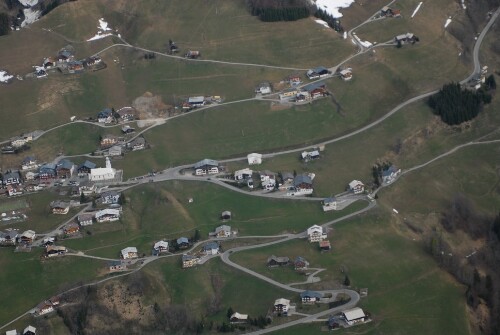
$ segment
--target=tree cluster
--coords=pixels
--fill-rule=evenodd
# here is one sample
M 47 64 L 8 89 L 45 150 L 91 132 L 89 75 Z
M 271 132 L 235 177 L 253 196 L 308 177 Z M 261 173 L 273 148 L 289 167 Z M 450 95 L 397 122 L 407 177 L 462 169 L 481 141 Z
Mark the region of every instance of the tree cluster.
M 8 14 L 4 13 L 0 13 L 0 36 L 6 35 L 9 33 L 10 29 L 10 20 Z
M 335 18 L 325 11 L 321 9 L 317 9 L 315 13 L 314 12 L 314 16 L 326 22 L 331 28 L 340 33 L 344 33 L 344 29 L 341 24 L 340 19 L 336 18 Z
M 485 103 L 491 102 L 491 95 L 480 89 L 475 92 L 461 87 L 460 83 L 451 83 L 443 86 L 439 92 L 431 96 L 428 100 L 428 104 L 433 110 L 434 114 L 440 116 L 442 121 L 449 125 L 458 125 L 464 122 L 474 119 L 481 111 Z
M 387 161 L 385 162 L 379 162 L 373 165 L 372 168 L 372 173 L 373 181 L 375 186 L 378 187 L 381 185 L 382 179 L 381 181 L 382 172 L 391 166 L 393 164 L 392 163 Z
M 310 13 L 308 3 L 304 0 L 247 0 L 247 5 L 251 14 L 254 16 L 258 16 L 260 20 L 266 22 L 289 21 L 294 21 L 309 17 Z

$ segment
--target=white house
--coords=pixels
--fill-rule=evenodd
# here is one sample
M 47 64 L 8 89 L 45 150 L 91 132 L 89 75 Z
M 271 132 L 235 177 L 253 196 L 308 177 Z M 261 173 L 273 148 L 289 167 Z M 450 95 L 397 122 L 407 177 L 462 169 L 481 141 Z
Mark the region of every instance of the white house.
M 104 168 L 95 168 L 90 170 L 90 174 L 89 179 L 92 181 L 101 181 L 112 180 L 115 178 L 116 174 L 116 169 L 113 169 L 110 162 L 109 157 L 106 157 L 106 167 Z
M 136 247 L 127 247 L 121 250 L 121 257 L 124 259 L 129 259 L 138 258 L 138 252 Z
M 30 325 L 26 327 L 23 332 L 23 335 L 36 335 L 36 328 Z
M 324 199 L 322 205 L 323 211 L 327 212 L 325 211 L 337 210 L 337 207 L 338 203 L 336 198 L 335 197 L 331 197 L 329 198 Z
M 401 172 L 401 169 L 398 169 L 396 166 L 392 165 L 391 166 L 387 168 L 382 171 L 382 180 L 384 184 L 389 184 L 393 182 L 398 176 Z
M 237 180 L 244 180 L 252 177 L 253 172 L 251 169 L 247 168 L 244 169 L 235 171 L 234 174 L 234 179 Z
M 25 170 L 34 169 L 38 167 L 38 164 L 36 158 L 32 156 L 27 156 L 29 157 L 24 158 L 21 165 L 22 170 Z
M 355 194 L 359 194 L 364 192 L 364 188 L 365 186 L 362 182 L 357 180 L 354 180 L 349 183 L 349 190 Z
M 307 229 L 307 234 L 309 242 L 318 242 L 323 240 L 327 238 L 327 234 L 326 233 L 321 226 L 318 225 L 314 225 Z
M 153 247 L 154 251 L 158 253 L 167 252 L 169 251 L 169 243 L 166 241 L 159 241 L 155 243 Z
M 354 307 L 356 308 L 349 309 L 342 312 L 342 316 L 345 320 L 348 325 L 352 325 L 359 322 L 364 322 L 366 317 L 362 309 L 358 307 Z
M 285 315 L 287 315 L 290 308 L 290 300 L 282 298 L 278 298 L 280 299 L 275 300 L 274 307 L 274 312 Z
M 248 164 L 251 165 L 258 165 L 262 163 L 262 155 L 257 153 L 251 153 L 247 155 Z
M 302 159 L 306 161 L 313 160 L 320 158 L 320 154 L 318 150 L 313 150 L 309 151 L 305 151 L 301 153 L 301 155 Z
M 53 306 L 50 302 L 46 301 L 41 303 L 36 307 L 36 314 L 39 316 L 44 315 L 53 311 L 54 311 L 54 307 Z
M 346 69 L 345 69 L 341 71 L 340 70 L 340 75 L 343 81 L 348 81 L 352 79 L 352 69 L 350 68 Z
M 120 219 L 120 210 L 118 209 L 107 208 L 100 211 L 96 212 L 95 217 L 97 222 L 111 222 L 116 221 Z
M 121 146 L 118 145 L 114 145 L 108 149 L 108 154 L 111 156 L 121 156 L 123 151 Z
M 5 332 L 5 335 L 18 335 L 20 334 L 16 331 L 18 330 L 13 329 L 15 330 L 9 330 Z
M 270 83 L 268 82 L 265 82 L 261 83 L 256 87 L 255 92 L 256 93 L 264 95 L 264 94 L 268 94 L 272 93 L 272 89 Z
M 202 253 L 206 255 L 214 255 L 218 254 L 220 246 L 219 245 L 217 242 L 209 242 L 202 247 Z
M 100 199 L 102 204 L 117 204 L 119 201 L 120 195 L 121 194 L 115 191 L 108 191 L 106 192 L 101 193 Z
M 230 317 L 230 323 L 233 324 L 237 324 L 246 323 L 248 320 L 248 315 L 246 314 L 241 314 L 237 312 L 234 312 Z
M 209 234 L 211 236 L 221 238 L 226 238 L 231 236 L 231 227 L 227 225 L 222 225 L 218 227 L 217 227 L 214 232 Z
M 193 167 L 195 171 L 195 175 L 199 176 L 202 175 L 211 174 L 215 174 L 219 173 L 219 162 L 211 159 L 204 159 L 204 160 L 197 162 Z

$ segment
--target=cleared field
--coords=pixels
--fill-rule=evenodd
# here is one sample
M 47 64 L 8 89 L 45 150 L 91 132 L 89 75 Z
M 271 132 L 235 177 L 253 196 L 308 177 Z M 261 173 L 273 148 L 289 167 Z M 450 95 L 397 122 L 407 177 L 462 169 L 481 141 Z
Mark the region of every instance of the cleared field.
M 232 256 L 234 260 L 266 275 L 289 282 L 296 280 L 296 275 L 287 275 L 280 268 L 271 270 L 262 268 L 262 262 L 272 253 L 279 255 L 302 255 L 311 263 L 310 267 L 323 267 L 327 270 L 319 274 L 322 281 L 316 284 L 302 286 L 303 288 L 324 289 L 342 281 L 346 272 L 351 280 L 351 286 L 357 288 L 368 288 L 369 292 L 368 297 L 362 300 L 360 306 L 372 314 L 373 322 L 367 325 L 353 328 L 346 332 L 366 332 L 372 334 L 420 334 L 424 331 L 430 334 L 454 333 L 459 334 L 469 334 L 466 327 L 464 288 L 456 284 L 453 279 L 439 269 L 431 257 L 424 252 L 422 244 L 400 235 L 392 227 L 391 216 L 379 213 L 336 225 L 330 236 L 333 248 L 331 253 L 320 254 L 312 245 L 302 240 L 262 249 L 238 253 Z M 316 334 L 323 324 L 315 323 L 306 327 L 298 327 L 282 332 L 288 334 Z M 345 272 L 341 273 L 341 267 Z
M 29 206 L 26 199 L 22 198 L 19 199 L 7 201 L 0 203 L 0 212 L 12 211 L 15 210 L 27 208 Z

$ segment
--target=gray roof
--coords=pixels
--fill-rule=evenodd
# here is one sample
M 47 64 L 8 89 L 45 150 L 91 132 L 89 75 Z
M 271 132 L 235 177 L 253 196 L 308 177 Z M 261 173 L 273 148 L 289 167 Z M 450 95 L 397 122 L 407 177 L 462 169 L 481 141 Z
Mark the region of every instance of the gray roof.
M 108 191 L 101 193 L 101 198 L 102 198 L 110 196 L 118 196 L 121 194 L 118 192 L 113 190 L 109 190 L 111 191 Z
M 74 166 L 73 162 L 72 162 L 67 159 L 63 159 L 58 162 L 57 167 L 59 169 L 70 169 Z
M 196 97 L 189 97 L 188 100 L 189 103 L 203 103 L 205 100 L 204 96 L 198 96 Z
M 309 297 L 312 298 L 322 298 L 323 296 L 323 294 L 315 291 L 306 290 L 306 291 L 301 292 L 300 295 L 301 298 Z
M 382 176 L 389 176 L 393 173 L 397 172 L 397 170 L 396 166 L 392 165 L 391 166 L 382 171 Z
M 3 179 L 4 181 L 10 179 L 20 179 L 21 177 L 19 171 L 12 171 L 7 173 L 6 172 L 3 176 Z
M 292 173 L 288 172 L 283 172 L 282 175 L 282 179 L 285 180 L 290 179 L 294 179 L 294 177 Z
M 324 87 L 327 85 L 324 82 L 320 81 L 319 82 L 315 82 L 307 85 L 302 88 L 303 90 L 307 91 L 311 91 L 318 88 Z
M 325 198 L 323 201 L 324 204 L 333 203 L 335 203 L 337 201 L 336 197 L 328 197 L 330 198 Z
M 213 166 L 218 167 L 219 165 L 218 161 L 210 159 L 204 159 L 194 164 L 194 168 L 197 169 L 206 166 Z
M 28 156 L 24 158 L 22 162 L 24 164 L 32 162 L 36 162 L 36 158 L 33 156 Z
M 289 258 L 287 257 L 278 257 L 274 255 L 273 255 L 269 257 L 267 261 L 268 263 L 273 260 L 279 263 L 285 263 L 289 262 Z
M 196 257 L 191 255 L 185 254 L 183 254 L 182 257 L 182 261 L 188 261 L 196 258 Z
M 310 177 L 306 175 L 298 175 L 294 178 L 294 182 L 293 182 L 295 186 L 299 185 L 303 183 L 311 184 L 312 186 L 312 181 Z
M 185 237 L 181 237 L 177 239 L 177 244 L 188 243 L 189 243 L 189 239 Z
M 219 249 L 219 244 L 216 242 L 210 242 L 206 244 L 202 247 L 203 252 L 204 251 L 212 250 L 215 249 Z
M 87 160 L 82 164 L 81 164 L 79 168 L 86 167 L 84 168 L 92 169 L 96 168 L 96 164 L 88 160 Z

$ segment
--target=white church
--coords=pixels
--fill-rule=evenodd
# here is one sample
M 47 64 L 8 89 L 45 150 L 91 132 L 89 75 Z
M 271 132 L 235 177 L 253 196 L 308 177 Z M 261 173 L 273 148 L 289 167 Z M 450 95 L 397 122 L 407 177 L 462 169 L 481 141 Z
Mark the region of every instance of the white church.
M 97 168 L 91 169 L 90 174 L 90 180 L 93 181 L 106 181 L 115 179 L 116 173 L 116 169 L 112 168 L 111 163 L 109 157 L 106 157 L 106 167 L 104 168 Z

